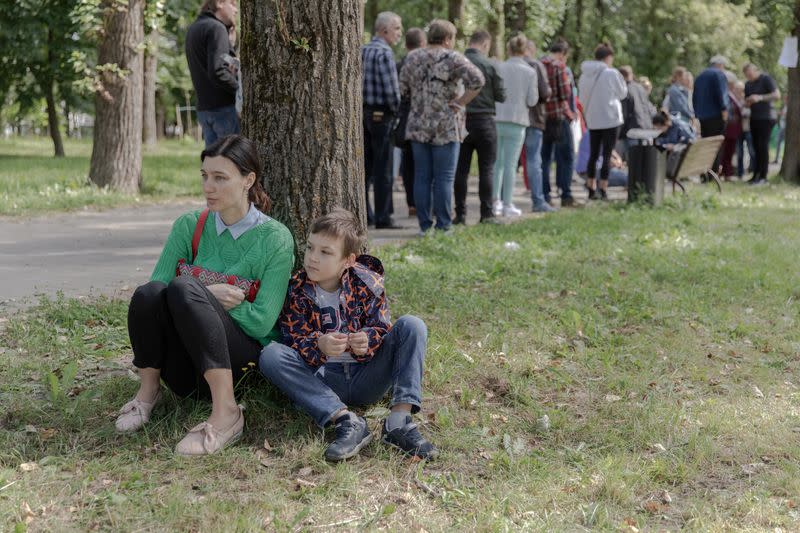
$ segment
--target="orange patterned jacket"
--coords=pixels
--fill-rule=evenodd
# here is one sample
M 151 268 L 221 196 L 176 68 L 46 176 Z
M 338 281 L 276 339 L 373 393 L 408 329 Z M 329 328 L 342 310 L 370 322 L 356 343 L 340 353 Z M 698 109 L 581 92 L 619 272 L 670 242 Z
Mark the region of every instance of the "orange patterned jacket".
M 369 342 L 366 355 L 351 355 L 358 362 L 366 362 L 372 359 L 382 343 L 384 335 L 391 329 L 390 317 L 383 286 L 383 266 L 377 258 L 367 255 L 361 255 L 356 260 L 356 264 L 343 273 L 341 283 L 340 304 L 344 322 L 350 332 L 365 331 Z M 307 278 L 305 270 L 301 269 L 290 280 L 287 298 L 279 322 L 283 338 L 282 342 L 297 351 L 304 360 L 313 368 L 326 363 L 327 356 L 319 350 L 317 342 L 322 333 L 320 309 L 316 302 L 315 283 Z

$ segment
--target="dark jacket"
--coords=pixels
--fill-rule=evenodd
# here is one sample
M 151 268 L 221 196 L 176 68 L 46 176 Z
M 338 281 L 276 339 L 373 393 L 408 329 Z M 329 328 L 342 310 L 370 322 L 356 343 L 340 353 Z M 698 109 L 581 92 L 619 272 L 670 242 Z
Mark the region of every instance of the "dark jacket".
M 652 129 L 652 116 L 656 113 L 656 109 L 650 101 L 645 88 L 639 83 L 635 81 L 631 81 L 627 83 L 628 89 L 628 95 L 622 102 L 624 121 L 622 135 L 635 128 Z
M 372 359 L 382 344 L 383 338 L 391 327 L 390 317 L 383 286 L 383 266 L 377 258 L 367 255 L 362 255 L 357 258 L 355 265 L 344 272 L 341 282 L 340 304 L 343 317 L 349 331 L 354 333 L 363 330 L 368 336 L 368 348 L 365 355 L 351 355 L 358 362 L 366 362 Z M 306 270 L 300 270 L 290 279 L 287 298 L 279 322 L 283 338 L 282 342 L 297 351 L 307 364 L 313 367 L 320 366 L 326 362 L 327 356 L 318 349 L 318 340 L 322 333 L 322 327 L 320 309 L 316 302 L 315 283 L 307 278 Z
M 530 66 L 536 70 L 537 74 L 537 80 L 539 99 L 537 104 L 530 110 L 529 114 L 530 126 L 537 129 L 544 130 L 547 116 L 545 107 L 546 101 L 550 98 L 551 94 L 547 71 L 545 67 L 539 60 L 527 58 L 525 60 Z
M 693 92 L 693 105 L 696 118 L 700 120 L 712 119 L 721 117 L 723 111 L 727 110 L 728 106 L 728 99 L 727 78 L 721 69 L 710 67 L 702 72 L 695 80 Z
M 239 81 L 229 68 L 230 57 L 235 57 L 235 53 L 231 47 L 226 26 L 210 13 L 202 13 L 187 31 L 185 50 L 192 81 L 197 97 L 197 111 L 212 110 L 234 105 Z
M 467 106 L 466 111 L 467 115 L 495 115 L 495 102 L 504 102 L 506 98 L 505 90 L 502 79 L 495 65 L 475 48 L 467 48 L 464 54 L 483 74 L 485 79 L 485 83 L 480 92 Z

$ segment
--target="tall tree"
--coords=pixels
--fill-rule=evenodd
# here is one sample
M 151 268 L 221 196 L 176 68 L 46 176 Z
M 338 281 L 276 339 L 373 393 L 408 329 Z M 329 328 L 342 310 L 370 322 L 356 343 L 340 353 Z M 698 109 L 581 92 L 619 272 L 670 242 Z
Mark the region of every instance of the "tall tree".
M 91 181 L 99 186 L 106 186 L 125 193 L 134 193 L 139 190 L 141 177 L 143 75 L 144 8 L 145 0 L 101 0 L 102 26 L 101 39 L 98 48 L 98 66 L 100 86 L 95 97 L 95 115 L 94 138 L 89 177 Z
M 361 66 L 360 57 L 362 0 L 321 0 L 314 2 L 295 0 L 278 0 L 271 2 L 243 0 L 242 9 L 243 133 L 257 143 L 264 167 L 265 187 L 273 200 L 274 216 L 287 225 L 295 237 L 299 258 L 303 252 L 310 221 L 337 206 L 352 210 L 365 223 Z
M 448 20 L 456 26 L 457 32 L 457 39 L 462 39 L 464 36 L 465 0 L 448 0 Z
M 498 59 L 502 59 L 504 55 L 505 29 L 504 0 L 490 0 L 491 8 L 488 13 L 487 28 L 488 32 L 492 35 L 492 40 L 489 52 L 489 55 Z
M 785 180 L 800 185 L 800 136 L 800 63 L 795 67 L 789 69 L 788 78 L 788 95 L 784 151 L 781 174 Z M 800 39 L 800 0 L 795 0 L 794 13 L 794 22 L 793 35 Z

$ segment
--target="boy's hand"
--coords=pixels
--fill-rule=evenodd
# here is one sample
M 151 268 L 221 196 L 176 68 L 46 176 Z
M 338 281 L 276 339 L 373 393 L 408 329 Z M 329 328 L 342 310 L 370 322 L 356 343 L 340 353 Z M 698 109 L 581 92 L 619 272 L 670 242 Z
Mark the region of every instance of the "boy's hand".
M 350 333 L 348 337 L 349 343 L 350 348 L 353 354 L 358 355 L 366 355 L 368 348 L 368 339 L 367 335 L 364 331 L 360 331 L 355 333 Z
M 326 356 L 337 356 L 342 354 L 346 350 L 348 342 L 348 335 L 346 334 L 334 332 L 325 334 L 319 337 L 318 342 L 318 347 Z

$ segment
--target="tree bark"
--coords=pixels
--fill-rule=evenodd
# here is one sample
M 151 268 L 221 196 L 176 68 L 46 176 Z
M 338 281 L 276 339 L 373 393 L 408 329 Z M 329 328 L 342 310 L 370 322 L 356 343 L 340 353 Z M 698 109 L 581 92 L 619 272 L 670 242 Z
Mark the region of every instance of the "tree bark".
M 55 89 L 53 81 L 51 80 L 46 83 L 44 87 L 48 119 L 48 127 L 49 133 L 54 145 L 54 157 L 64 157 L 65 153 L 61 134 L 59 126 L 58 116 L 58 112 L 55 100 Z
M 143 88 L 143 118 L 142 139 L 144 144 L 150 146 L 155 145 L 157 141 L 156 95 L 157 64 L 158 60 L 158 47 L 159 33 L 157 28 L 151 31 L 147 37 L 147 46 L 144 57 Z
M 505 23 L 505 27 L 511 34 L 518 33 L 524 33 L 527 25 L 527 17 L 526 0 L 511 0 L 506 2 L 504 7 Z
M 464 0 L 448 0 L 448 20 L 456 26 L 457 32 L 457 39 L 460 39 L 464 37 L 464 33 L 463 29 L 464 23 Z
M 780 175 L 788 182 L 800 185 L 800 64 L 796 67 L 788 69 L 788 76 L 786 128 L 784 142 L 784 153 Z M 800 0 L 796 0 L 794 12 L 794 28 L 793 35 L 800 38 Z
M 116 0 L 104 0 L 102 4 L 103 14 L 103 34 L 98 49 L 98 65 L 114 64 L 127 73 L 121 75 L 109 70 L 102 75 L 102 87 L 95 96 L 95 119 L 93 145 L 89 177 L 92 182 L 102 187 L 107 187 L 126 193 L 135 193 L 139 191 L 141 176 L 143 74 L 143 56 L 142 45 L 144 37 L 143 16 L 144 0 L 127 0 L 126 5 Z
M 273 2 L 244 0 L 242 6 L 243 133 L 257 143 L 264 168 L 264 185 L 273 201 L 273 217 L 286 224 L 296 239 L 298 261 L 302 260 L 308 229 L 312 220 L 338 206 L 354 212 L 365 226 L 364 171 L 361 66 L 360 53 L 362 0 L 277 0 Z
M 504 4 L 504 0 L 491 0 L 492 4 L 492 11 L 489 15 L 487 25 L 487 30 L 492 36 L 492 40 L 489 52 L 489 56 L 494 57 L 499 60 L 502 60 L 504 56 L 505 27 Z

